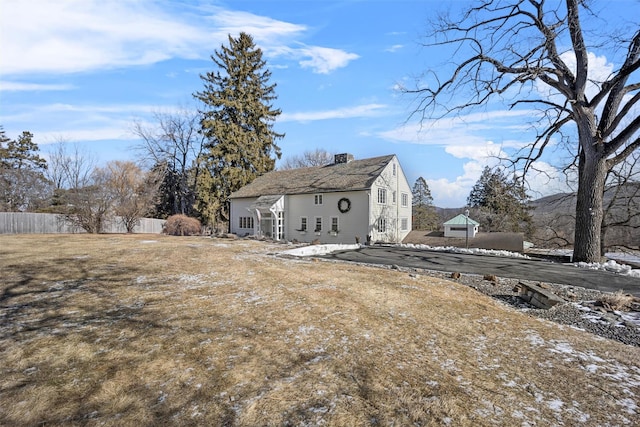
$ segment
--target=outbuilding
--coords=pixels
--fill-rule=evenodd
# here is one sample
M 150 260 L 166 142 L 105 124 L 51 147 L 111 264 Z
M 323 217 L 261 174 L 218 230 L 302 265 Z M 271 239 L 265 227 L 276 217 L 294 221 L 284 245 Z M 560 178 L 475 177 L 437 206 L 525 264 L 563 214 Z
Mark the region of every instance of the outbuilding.
M 469 238 L 473 238 L 478 232 L 479 226 L 480 224 L 476 221 L 463 214 L 460 214 L 444 223 L 444 237 Z

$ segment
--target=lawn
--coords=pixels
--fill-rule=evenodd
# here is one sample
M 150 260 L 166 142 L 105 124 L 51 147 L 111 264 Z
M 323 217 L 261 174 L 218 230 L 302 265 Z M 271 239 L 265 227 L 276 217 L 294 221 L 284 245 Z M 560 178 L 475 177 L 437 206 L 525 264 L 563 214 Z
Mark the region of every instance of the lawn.
M 303 425 L 352 426 L 387 425 L 454 426 L 640 425 L 640 349 L 531 317 L 460 284 L 427 276 L 386 269 L 305 259 L 295 260 L 276 256 L 285 246 L 253 241 L 150 235 L 0 235 L 0 425 L 199 425 L 260 426 Z

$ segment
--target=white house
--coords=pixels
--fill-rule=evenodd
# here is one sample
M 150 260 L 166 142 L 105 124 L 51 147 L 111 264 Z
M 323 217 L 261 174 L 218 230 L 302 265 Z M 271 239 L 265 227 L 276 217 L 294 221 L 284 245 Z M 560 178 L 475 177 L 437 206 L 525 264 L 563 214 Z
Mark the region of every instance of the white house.
M 230 195 L 230 232 L 241 236 L 248 235 L 266 236 L 277 240 L 297 240 L 303 242 L 319 241 L 325 243 L 385 242 L 401 242 L 411 229 L 412 192 L 396 155 L 390 155 L 354 161 L 352 154 L 337 154 L 333 164 L 325 166 L 273 171 L 259 177 L 249 184 Z
M 460 214 L 444 223 L 444 237 L 473 238 L 478 232 L 479 223 L 463 214 Z

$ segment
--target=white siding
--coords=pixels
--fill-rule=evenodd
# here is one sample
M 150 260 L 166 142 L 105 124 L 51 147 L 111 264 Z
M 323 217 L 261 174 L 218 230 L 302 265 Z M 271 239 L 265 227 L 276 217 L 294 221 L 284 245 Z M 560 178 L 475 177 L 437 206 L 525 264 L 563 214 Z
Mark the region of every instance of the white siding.
M 411 214 L 412 200 L 411 189 L 396 156 L 392 160 L 376 180 L 369 190 L 289 195 L 284 197 L 284 239 L 290 241 L 295 239 L 301 242 L 310 242 L 317 240 L 323 243 L 356 243 L 356 236 L 364 244 L 369 236 L 371 242 L 401 242 L 411 230 Z M 241 236 L 253 234 L 254 230 L 239 229 L 239 218 L 250 214 L 254 215 L 257 224 L 255 213 L 248 210 L 257 198 L 242 198 L 231 200 L 231 232 Z M 338 203 L 341 198 L 349 199 L 351 206 L 348 212 L 339 212 Z M 339 233 L 330 233 L 332 217 L 338 217 Z M 378 204 L 378 189 L 384 189 L 386 193 L 386 203 Z M 383 232 L 378 231 L 378 220 L 383 217 L 387 229 Z M 307 217 L 307 228 L 305 232 L 300 231 L 301 217 Z M 321 218 L 323 229 L 318 233 L 314 232 L 317 218 Z M 407 205 L 402 205 L 403 195 L 406 195 Z M 322 195 L 322 204 L 317 204 L 319 199 L 318 195 Z M 402 227 L 404 221 L 406 227 Z
M 241 199 L 234 199 L 231 201 L 230 214 L 230 232 L 239 236 L 252 235 L 254 234 L 254 230 L 239 228 L 240 217 L 254 216 L 254 226 L 257 219 L 254 211 L 249 210 L 250 206 L 255 202 L 256 198 L 245 198 Z
M 372 199 L 370 203 L 371 215 L 369 219 L 369 232 L 372 242 L 400 242 L 404 239 L 411 229 L 411 190 L 404 174 L 400 166 L 395 155 L 393 159 L 381 174 L 375 181 L 371 191 Z M 379 201 L 378 195 L 380 189 L 386 189 L 386 203 L 382 204 L 377 202 Z M 402 206 L 402 194 L 407 194 L 407 206 Z M 406 219 L 407 228 L 405 231 L 402 226 L 402 219 Z M 385 231 L 379 230 L 379 224 L 386 224 Z
M 285 239 L 290 240 L 296 239 L 301 242 L 311 242 L 317 239 L 324 243 L 355 243 L 357 235 L 361 243 L 365 243 L 368 232 L 368 222 L 367 218 L 369 198 L 366 191 L 353 191 L 349 192 L 323 193 L 323 205 L 315 205 L 315 194 L 309 194 L 291 195 L 287 197 L 285 224 Z M 351 206 L 349 212 L 341 213 L 338 208 L 338 201 L 343 198 L 349 199 Z M 330 233 L 332 216 L 338 218 L 340 232 L 335 235 Z M 323 230 L 319 233 L 314 232 L 316 217 L 322 217 Z M 307 217 L 307 232 L 299 232 L 301 217 Z

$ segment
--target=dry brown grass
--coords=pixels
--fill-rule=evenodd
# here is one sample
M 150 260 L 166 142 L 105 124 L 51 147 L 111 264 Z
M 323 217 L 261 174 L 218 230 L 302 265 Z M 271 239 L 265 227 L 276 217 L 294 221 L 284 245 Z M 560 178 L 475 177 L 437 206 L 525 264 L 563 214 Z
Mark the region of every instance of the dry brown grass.
M 624 293 L 624 291 L 620 290 L 614 293 L 608 293 L 604 294 L 596 301 L 603 305 L 612 310 L 629 311 L 631 307 L 635 300 L 634 296 L 629 294 Z
M 449 281 L 371 267 L 280 258 L 269 254 L 284 247 L 249 241 L 227 241 L 192 237 L 146 236 L 29 235 L 0 237 L 0 424 L 5 425 L 313 425 L 350 426 L 381 425 L 640 425 L 637 403 L 640 390 L 640 350 L 527 316 L 461 285 Z

